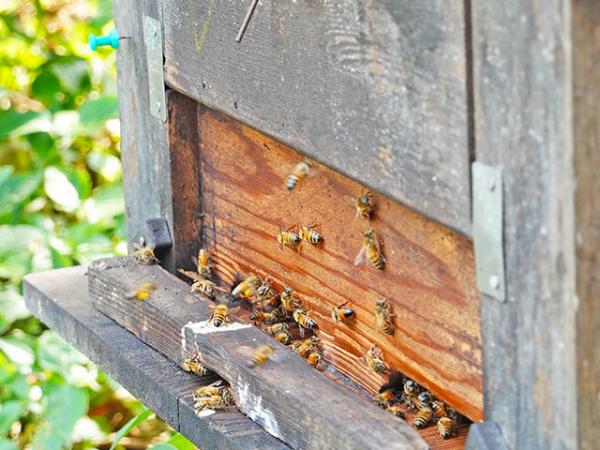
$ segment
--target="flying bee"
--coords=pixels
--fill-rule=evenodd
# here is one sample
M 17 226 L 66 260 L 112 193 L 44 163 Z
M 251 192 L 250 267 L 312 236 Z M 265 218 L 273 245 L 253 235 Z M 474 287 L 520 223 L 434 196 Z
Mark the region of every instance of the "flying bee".
M 280 230 L 279 235 L 278 233 L 277 240 L 281 249 L 285 246 L 292 248 L 296 248 L 301 243 L 301 239 L 298 234 L 288 230 L 284 231 Z
M 299 235 L 301 239 L 312 244 L 317 245 L 323 241 L 322 235 L 312 229 L 318 226 L 315 224 L 311 224 L 306 226 L 299 225 Z
M 306 358 L 308 362 L 311 366 L 316 368 L 321 361 L 322 360 L 322 356 L 320 352 L 318 351 L 312 351 Z
M 145 247 L 143 244 L 143 240 L 140 240 L 140 243 L 134 242 L 132 246 L 133 250 L 131 257 L 136 264 L 150 265 L 158 263 L 159 261 L 156 257 L 153 248 L 149 247 Z
M 313 329 L 317 328 L 316 322 L 311 318 L 309 316 L 306 309 L 302 308 L 298 308 L 294 310 L 292 315 L 294 320 L 297 322 L 300 327 L 301 334 L 304 335 L 304 329 Z
M 386 260 L 381 251 L 380 243 L 374 231 L 372 230 L 368 230 L 363 233 L 363 240 L 361 248 L 358 254 L 356 255 L 354 263 L 357 266 L 366 258 L 377 270 L 384 270 Z
M 366 352 L 365 358 L 367 365 L 372 371 L 376 373 L 381 374 L 389 370 L 388 364 L 383 360 L 383 355 L 381 350 L 375 344 Z
M 227 325 L 231 323 L 231 318 L 229 314 L 229 309 L 227 305 L 223 304 L 218 305 L 210 307 L 213 311 L 209 319 L 209 323 L 216 327 L 220 327 L 222 325 Z
M 255 350 L 251 360 L 248 361 L 248 367 L 252 368 L 256 366 L 265 364 L 274 352 L 274 348 L 269 345 L 261 345 Z
M 254 311 L 248 318 L 256 324 L 258 322 L 262 322 L 267 325 L 271 325 L 279 320 L 279 316 L 274 312 L 270 312 Z
M 226 290 L 217 286 L 213 281 L 205 279 L 199 274 L 195 272 L 187 271 L 182 269 L 178 269 L 179 272 L 186 276 L 194 281 L 191 287 L 191 293 L 199 292 L 205 295 L 211 299 L 214 299 L 216 291 L 227 292 Z
M 414 423 L 415 427 L 419 428 L 423 428 L 429 424 L 433 419 L 433 412 L 430 406 L 426 406 L 419 409 L 417 413 L 414 418 Z
M 408 406 L 412 409 L 416 409 L 419 391 L 418 385 L 412 380 L 409 379 L 405 381 L 403 389 L 403 396 L 404 400 Z
M 212 372 L 203 365 L 198 354 L 194 352 L 193 354 L 186 356 L 182 364 L 182 367 L 185 371 L 194 373 L 200 376 L 206 376 Z
M 392 390 L 387 390 L 385 391 L 377 394 L 373 396 L 373 402 L 377 404 L 379 407 L 386 408 L 390 406 L 390 402 L 392 402 L 393 401 L 395 396 Z
M 288 177 L 285 184 L 286 188 L 290 191 L 295 188 L 298 183 L 306 177 L 309 173 L 311 168 L 311 164 L 306 160 L 297 164 L 294 168 L 292 172 Z
M 386 410 L 387 411 L 394 415 L 398 417 L 404 418 L 405 417 L 405 413 L 401 406 L 399 404 L 395 404 L 387 407 Z
M 136 299 L 142 301 L 149 299 L 151 295 L 157 288 L 153 283 L 144 283 L 139 286 L 132 292 L 126 294 L 126 298 L 131 299 Z
M 212 267 L 209 263 L 209 252 L 204 249 L 200 249 L 197 258 L 194 259 L 197 269 L 198 274 L 204 278 L 207 278 L 211 276 Z
M 355 313 L 354 310 L 348 307 L 343 307 L 349 303 L 349 301 L 347 301 L 335 308 L 332 312 L 332 318 L 337 322 L 345 322 L 354 317 Z
M 356 198 L 355 204 L 356 212 L 356 218 L 360 216 L 368 220 L 371 218 L 374 208 L 373 195 L 369 190 L 363 194 Z
M 418 394 L 416 405 L 418 409 L 421 409 L 427 406 L 431 406 L 432 397 L 430 393 L 427 391 L 423 391 Z
M 455 418 L 444 416 L 439 419 L 437 423 L 437 429 L 439 434 L 442 439 L 446 439 L 456 434 L 457 422 Z
M 293 288 L 285 287 L 283 291 L 280 295 L 281 307 L 282 311 L 287 315 L 292 314 L 293 311 L 300 306 L 299 300 L 293 298 Z
M 391 313 L 391 307 L 387 299 L 381 299 L 376 302 L 375 309 L 375 320 L 377 328 L 385 333 L 385 334 L 390 335 L 394 334 L 394 325 L 391 318 L 395 315 Z
M 262 285 L 262 281 L 260 277 L 256 276 L 250 276 L 245 279 L 238 284 L 232 291 L 232 295 L 241 299 L 248 299 L 254 296 L 259 287 Z

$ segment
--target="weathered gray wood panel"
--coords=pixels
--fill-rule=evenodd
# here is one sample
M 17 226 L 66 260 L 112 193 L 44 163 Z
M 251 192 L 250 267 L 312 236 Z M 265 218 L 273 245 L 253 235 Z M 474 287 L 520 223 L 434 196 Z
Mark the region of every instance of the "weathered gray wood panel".
M 464 9 L 462 0 L 401 1 L 337 0 L 287 2 L 263 0 L 259 3 L 243 41 L 239 45 L 234 39 L 249 3 L 235 0 L 164 0 L 163 5 L 165 36 L 165 75 L 167 84 L 212 108 L 222 111 L 300 151 L 466 234 L 470 233 L 469 192 L 469 148 L 467 110 Z
M 577 358 L 579 401 L 578 409 L 579 429 L 579 449 L 592 450 L 600 446 L 600 256 L 600 3 L 596 0 L 574 0 L 572 4 L 574 103 L 573 110 L 576 193 L 577 294 L 579 299 Z
M 576 310 L 574 240 L 574 193 L 571 99 L 571 41 L 570 2 L 519 0 L 500 2 L 474 0 L 473 5 L 473 35 L 476 160 L 502 168 L 504 177 L 505 259 L 508 302 L 502 303 L 490 298 L 482 298 L 482 329 L 484 364 L 484 391 L 486 420 L 497 422 L 511 449 L 572 449 L 577 447 L 576 334 Z
M 219 328 L 202 326 L 211 315 L 209 306 L 213 303 L 190 294 L 188 285 L 157 266 L 140 266 L 125 258 L 114 258 L 96 261 L 89 269 L 89 284 L 90 294 L 96 307 L 172 360 L 181 364 L 183 354 L 196 350 L 205 366 L 216 372 L 230 383 L 235 392 L 237 407 L 267 431 L 295 448 L 308 449 L 426 449 L 427 445 L 415 430 L 398 417 L 393 416 L 358 394 L 326 377 L 312 368 L 298 355 L 255 327 L 248 324 Z M 263 366 L 251 369 L 247 364 L 257 346 L 271 344 L 276 350 L 271 360 Z M 126 295 L 137 287 L 140 282 L 151 282 L 159 287 L 148 300 L 142 302 L 129 300 Z
M 93 308 L 88 292 L 85 266 L 27 275 L 24 285 L 27 306 L 36 316 L 106 371 L 129 391 L 171 425 L 203 449 L 233 449 L 240 450 L 263 449 L 282 450 L 290 448 L 271 436 L 238 411 L 220 412 L 208 417 L 197 417 L 194 412 L 191 392 L 214 378 L 200 377 L 183 371 L 172 362 L 148 346 L 116 323 Z

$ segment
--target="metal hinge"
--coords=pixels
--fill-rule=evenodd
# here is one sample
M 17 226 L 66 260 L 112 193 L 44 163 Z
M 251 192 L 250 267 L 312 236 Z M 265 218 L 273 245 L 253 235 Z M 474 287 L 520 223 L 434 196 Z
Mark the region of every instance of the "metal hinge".
M 150 114 L 165 123 L 167 118 L 165 95 L 165 89 L 163 67 L 163 47 L 161 23 L 157 20 L 145 15 L 144 22 L 144 39 L 146 50 L 146 55 L 148 74 L 149 96 L 149 104 Z
M 505 301 L 506 297 L 503 236 L 503 193 L 502 174 L 500 169 L 475 161 L 472 165 L 473 219 L 473 234 L 475 253 L 477 284 L 480 291 L 501 301 Z

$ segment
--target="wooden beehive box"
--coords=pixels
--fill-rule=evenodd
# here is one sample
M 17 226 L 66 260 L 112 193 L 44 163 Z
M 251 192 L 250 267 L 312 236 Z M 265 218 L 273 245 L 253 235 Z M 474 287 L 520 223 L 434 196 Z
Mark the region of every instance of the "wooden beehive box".
M 253 274 L 272 278 L 275 287 L 291 286 L 318 324 L 317 333 L 324 343 L 324 371 L 312 373 L 291 358 L 289 367 L 274 368 L 276 376 L 256 376 L 237 366 L 245 339 L 200 338 L 185 327 L 189 314 L 206 314 L 206 303 L 184 293 L 181 283 L 157 268 L 138 268 L 122 261 L 101 262 L 90 270 L 90 294 L 98 308 L 169 359 L 181 364 L 181 345 L 213 346 L 223 350 L 205 358 L 224 367 L 209 367 L 234 384 L 233 373 L 250 383 L 281 416 L 264 419 L 237 392 L 239 409 L 263 428 L 249 433 L 260 437 L 240 445 L 227 430 L 195 441 L 204 448 L 227 446 L 238 448 L 264 447 L 335 448 L 336 432 L 360 439 L 362 429 L 372 430 L 372 448 L 384 448 L 385 432 L 369 426 L 381 417 L 367 405 L 352 411 L 344 396 L 369 397 L 387 380 L 367 369 L 363 355 L 373 344 L 382 349 L 386 362 L 477 424 L 462 423 L 458 436 L 443 442 L 430 426 L 416 436 L 401 420 L 389 448 L 464 448 L 484 448 L 591 448 L 600 440 L 597 404 L 600 376 L 597 290 L 599 209 L 598 94 L 587 87 L 598 82 L 599 45 L 585 36 L 599 34 L 600 5 L 591 1 L 545 2 L 543 8 L 526 0 L 493 3 L 476 1 L 260 1 L 241 42 L 234 41 L 249 1 L 129 0 L 115 3 L 117 29 L 131 39 L 121 41 L 118 59 L 128 233 L 130 245 L 141 236 L 160 247 L 161 265 L 170 272 L 194 268 L 191 259 L 201 247 L 210 250 L 217 283 L 230 289 L 239 278 Z M 299 408 L 297 424 L 289 420 L 287 398 L 309 402 L 277 377 L 292 374 L 314 385 L 316 423 Z M 298 251 L 281 247 L 275 238 L 282 229 L 316 222 L 325 240 L 320 246 L 302 244 Z M 386 269 L 353 264 L 365 230 L 374 229 L 382 242 Z M 141 276 L 159 280 L 170 287 L 143 305 L 126 301 L 126 293 Z M 395 334 L 387 335 L 374 327 L 375 301 L 386 297 L 392 305 Z M 371 221 L 355 216 L 354 199 L 372 190 L 377 208 Z M 311 173 L 289 192 L 283 184 L 295 165 L 304 159 L 312 164 Z M 348 324 L 335 324 L 330 311 L 347 301 L 357 314 Z M 171 238 L 154 234 L 147 221 L 164 222 Z M 356 423 L 335 422 L 335 404 Z M 329 440 L 312 439 L 319 425 L 333 433 Z M 249 321 L 244 309 L 235 316 L 242 324 Z M 249 330 L 247 339 L 268 339 Z M 395 421 L 380 425 L 393 434 Z

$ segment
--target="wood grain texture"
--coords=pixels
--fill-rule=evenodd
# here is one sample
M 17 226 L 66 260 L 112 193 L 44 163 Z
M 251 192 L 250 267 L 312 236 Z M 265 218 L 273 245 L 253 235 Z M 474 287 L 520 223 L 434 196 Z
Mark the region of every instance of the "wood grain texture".
M 95 306 L 173 361 L 182 362 L 182 355 L 193 350 L 198 352 L 203 363 L 231 383 L 236 395 L 236 402 L 240 410 L 273 435 L 280 438 L 294 448 L 311 449 L 366 449 L 373 448 L 424 449 L 428 447 L 416 431 L 400 419 L 391 415 L 350 390 L 321 375 L 296 354 L 251 325 L 229 330 L 220 328 L 218 332 L 197 332 L 187 325 L 189 321 L 197 322 L 206 321 L 210 316 L 209 301 L 190 295 L 188 285 L 157 266 L 140 266 L 125 257 L 96 261 L 89 269 L 89 290 Z M 262 344 L 275 345 L 276 351 L 268 363 L 253 370 L 247 364 L 254 348 Z M 136 288 L 142 280 L 156 284 L 158 288 L 149 300 L 142 302 L 129 300 L 126 295 Z
M 503 3 L 475 0 L 472 4 L 476 143 L 476 160 L 502 168 L 504 177 L 505 259 L 508 302 L 502 303 L 490 298 L 482 298 L 482 323 L 486 420 L 497 422 L 510 449 L 577 449 L 576 332 L 577 299 L 575 290 L 574 193 L 571 94 L 571 29 L 570 2 L 518 0 Z
M 173 88 L 217 110 L 223 111 L 308 155 L 425 214 L 466 234 L 470 234 L 469 189 L 469 147 L 467 109 L 464 10 L 462 1 L 435 0 L 423 2 L 384 0 L 303 1 L 297 2 L 260 1 L 241 45 L 233 41 L 249 3 L 232 0 L 163 0 L 165 35 L 165 81 Z
M 211 252 L 217 276 L 229 286 L 239 274 L 253 273 L 272 276 L 280 289 L 282 285 L 292 286 L 319 325 L 318 335 L 325 343 L 325 359 L 332 366 L 372 392 L 376 392 L 385 379 L 368 370 L 361 358 L 373 343 L 383 349 L 388 364 L 414 379 L 473 420 L 481 420 L 483 415 L 478 295 L 475 286 L 472 244 L 457 234 L 378 194 L 375 218 L 369 222 L 355 218 L 354 198 L 366 191 L 365 187 L 317 163 L 311 175 L 289 193 L 283 183 L 301 156 L 287 147 L 219 113 L 206 109 L 199 109 L 200 151 L 203 184 L 204 244 Z M 276 240 L 279 230 L 299 223 L 306 224 L 317 221 L 325 240 L 318 248 L 304 243 L 299 252 L 280 248 Z M 361 248 L 362 232 L 372 227 L 383 241 L 387 263 L 384 271 L 378 271 L 368 265 L 354 266 L 354 257 Z M 396 332 L 392 338 L 374 329 L 375 302 L 384 296 L 392 303 Z M 336 325 L 331 318 L 332 309 L 348 300 L 356 312 L 356 318 L 347 325 Z
M 573 110 L 576 193 L 575 200 L 576 216 L 577 286 L 579 302 L 577 347 L 578 355 L 577 359 L 579 402 L 578 408 L 579 448 L 583 450 L 593 450 L 600 442 L 600 337 L 600 242 L 600 89 L 600 2 L 592 0 L 577 0 L 572 2 L 573 58 Z
M 213 381 L 213 377 L 200 377 L 183 371 L 173 363 L 113 321 L 93 308 L 87 289 L 86 268 L 82 266 L 27 275 L 24 282 L 25 301 L 30 311 L 67 341 L 105 370 L 119 383 L 173 427 L 203 449 L 224 449 L 247 450 L 258 449 L 284 450 L 289 448 L 280 441 L 272 437 L 240 412 L 235 410 L 220 412 L 208 417 L 197 417 L 194 412 L 190 394 L 200 386 Z

